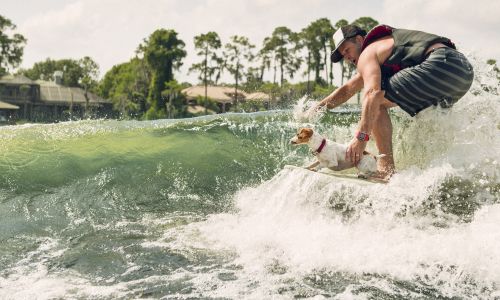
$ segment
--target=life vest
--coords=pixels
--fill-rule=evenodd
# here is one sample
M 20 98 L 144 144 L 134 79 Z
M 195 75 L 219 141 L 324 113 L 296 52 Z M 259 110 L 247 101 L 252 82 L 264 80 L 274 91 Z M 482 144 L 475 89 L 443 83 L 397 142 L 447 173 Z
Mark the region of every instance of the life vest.
M 420 31 L 401 29 L 397 29 L 387 25 L 378 25 L 368 32 L 364 39 L 361 49 L 361 52 L 372 43 L 381 38 L 388 36 L 392 36 L 394 40 L 394 47 L 390 57 L 381 65 L 382 73 L 384 77 L 391 76 L 403 69 L 409 67 L 419 64 L 425 60 L 425 53 L 429 46 L 436 43 L 442 43 L 456 50 L 456 47 L 452 41 L 448 38 Z

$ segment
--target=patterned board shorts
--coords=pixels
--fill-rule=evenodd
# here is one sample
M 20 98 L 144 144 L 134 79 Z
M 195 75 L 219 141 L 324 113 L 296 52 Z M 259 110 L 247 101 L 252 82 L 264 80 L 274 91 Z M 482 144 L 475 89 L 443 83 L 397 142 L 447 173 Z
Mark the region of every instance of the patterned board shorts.
M 396 103 L 405 111 L 412 116 L 414 116 L 423 109 L 433 105 L 439 105 L 443 107 L 450 107 L 467 93 L 472 83 L 474 75 L 473 68 L 465 56 L 461 53 L 451 48 L 446 47 L 433 50 L 428 57 L 421 64 L 403 69 L 392 76 L 383 80 L 382 87 L 385 91 L 385 97 L 392 102 Z

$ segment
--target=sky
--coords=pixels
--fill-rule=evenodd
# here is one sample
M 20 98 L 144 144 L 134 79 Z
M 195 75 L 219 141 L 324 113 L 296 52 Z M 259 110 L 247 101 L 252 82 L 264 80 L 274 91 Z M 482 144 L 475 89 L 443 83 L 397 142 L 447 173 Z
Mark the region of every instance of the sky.
M 177 80 L 195 83 L 197 75 L 188 73 L 189 66 L 201 59 L 195 55 L 193 41 L 194 36 L 211 31 L 217 32 L 225 44 L 231 35 L 244 35 L 259 48 L 263 39 L 279 26 L 286 26 L 295 31 L 299 31 L 315 20 L 324 17 L 329 18 L 333 24 L 343 18 L 350 22 L 362 16 L 370 16 L 381 23 L 401 28 L 422 30 L 451 38 L 464 53 L 486 59 L 492 58 L 500 61 L 500 0 L 374 0 L 370 1 L 308 0 L 66 0 L 0 0 L 0 15 L 9 18 L 17 27 L 16 31 L 24 35 L 28 41 L 25 47 L 22 68 L 30 68 L 35 63 L 49 58 L 54 59 L 91 57 L 99 64 L 101 78 L 113 65 L 125 62 L 134 56 L 138 45 L 154 31 L 161 28 L 174 29 L 186 44 L 187 57 L 183 60 L 184 64 L 176 74 Z

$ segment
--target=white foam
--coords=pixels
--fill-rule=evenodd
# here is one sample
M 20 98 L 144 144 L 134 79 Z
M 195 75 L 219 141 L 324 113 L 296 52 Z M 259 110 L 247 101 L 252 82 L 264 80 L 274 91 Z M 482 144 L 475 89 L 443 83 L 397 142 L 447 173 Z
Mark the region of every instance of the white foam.
M 351 197 L 368 197 L 364 200 L 372 203 L 383 202 L 390 205 L 375 205 L 371 211 L 362 212 L 356 220 L 345 221 L 327 208 L 329 197 L 336 197 L 335 187 L 311 182 L 283 171 L 272 180 L 258 187 L 240 192 L 236 198 L 240 211 L 238 215 L 221 215 L 213 217 L 201 226 L 201 235 L 215 241 L 210 245 L 234 250 L 239 254 L 238 262 L 245 266 L 245 271 L 256 274 L 266 274 L 268 266 L 277 260 L 286 265 L 290 272 L 301 276 L 315 270 L 328 270 L 358 274 L 371 273 L 385 275 L 404 280 L 427 280 L 428 284 L 435 285 L 444 280 L 445 284 L 437 287 L 447 296 L 461 295 L 460 288 L 468 278 L 489 286 L 500 283 L 500 224 L 496 221 L 500 216 L 500 205 L 487 206 L 481 210 L 470 224 L 450 223 L 447 228 L 433 227 L 431 217 L 408 216 L 400 219 L 394 213 L 410 201 L 417 202 L 426 199 L 425 193 L 415 194 L 414 190 L 407 191 L 396 184 L 366 188 L 362 191 L 350 190 Z M 446 267 L 453 271 L 446 272 Z
M 320 102 L 310 99 L 307 95 L 302 97 L 301 97 L 293 107 L 292 110 L 292 114 L 295 121 L 300 122 L 308 122 L 315 123 L 319 121 L 319 120 L 326 111 L 326 107 L 319 108 L 318 110 L 317 106 Z

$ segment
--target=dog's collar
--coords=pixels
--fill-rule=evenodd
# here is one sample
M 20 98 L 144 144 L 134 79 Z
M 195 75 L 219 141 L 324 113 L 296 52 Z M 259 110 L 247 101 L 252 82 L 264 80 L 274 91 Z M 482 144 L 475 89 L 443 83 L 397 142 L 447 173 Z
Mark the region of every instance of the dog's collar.
M 318 155 L 322 151 L 326 144 L 326 139 L 323 139 L 319 147 L 316 151 L 313 152 L 314 155 Z

